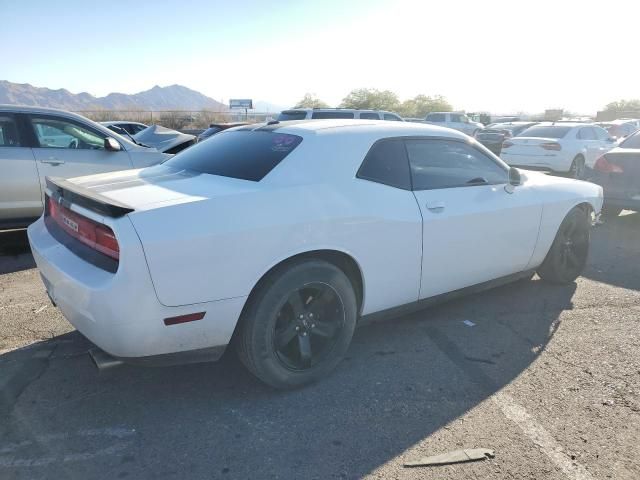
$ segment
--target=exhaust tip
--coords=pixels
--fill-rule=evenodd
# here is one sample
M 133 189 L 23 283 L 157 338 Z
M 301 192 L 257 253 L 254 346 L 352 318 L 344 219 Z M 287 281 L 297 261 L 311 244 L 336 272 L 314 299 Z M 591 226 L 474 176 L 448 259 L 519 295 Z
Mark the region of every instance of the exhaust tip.
M 122 365 L 124 362 L 112 356 L 106 352 L 98 348 L 94 348 L 89 351 L 89 355 L 99 371 L 103 371 Z

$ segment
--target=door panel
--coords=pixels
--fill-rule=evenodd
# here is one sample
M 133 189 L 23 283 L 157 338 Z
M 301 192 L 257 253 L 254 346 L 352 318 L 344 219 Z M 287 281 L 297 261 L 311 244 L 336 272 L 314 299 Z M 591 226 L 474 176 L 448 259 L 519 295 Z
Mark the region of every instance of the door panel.
M 34 218 L 41 215 L 43 206 L 36 162 L 31 149 L 23 147 L 8 147 L 0 146 L 0 221 L 8 221 L 20 219 Z
M 526 270 L 536 244 L 542 209 L 540 201 L 529 186 L 508 187 L 508 170 L 497 159 L 490 157 L 467 142 L 453 139 L 407 139 L 405 143 L 410 163 L 414 194 L 423 216 L 423 245 L 421 299 L 448 292 Z
M 418 191 L 414 192 L 423 215 L 423 262 L 420 298 L 426 298 L 480 283 L 525 270 L 535 247 L 542 208 L 531 189 L 524 186 L 516 187 L 510 195 L 502 185 L 477 186 Z
M 15 115 L 7 112 L 0 112 L 0 224 L 6 224 L 23 219 L 28 219 L 40 216 L 42 209 L 42 203 L 36 162 L 23 131 L 19 127 L 19 122 Z
M 45 115 L 41 116 L 34 115 L 29 118 L 39 146 L 33 149 L 33 154 L 36 158 L 41 184 L 44 185 L 46 176 L 56 176 L 64 178 L 69 178 L 132 168 L 130 157 L 126 150 L 114 151 L 109 151 L 104 148 L 104 141 L 106 135 L 90 126 L 68 118 Z

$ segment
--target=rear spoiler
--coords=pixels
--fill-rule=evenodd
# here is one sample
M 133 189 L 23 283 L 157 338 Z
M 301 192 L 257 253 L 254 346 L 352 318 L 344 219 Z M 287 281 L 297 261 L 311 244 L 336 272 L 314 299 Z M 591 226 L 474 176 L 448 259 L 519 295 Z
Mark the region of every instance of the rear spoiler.
M 117 201 L 108 198 L 87 188 L 80 186 L 62 178 L 56 177 L 46 177 L 46 186 L 52 193 L 52 198 L 56 203 L 60 203 L 67 208 L 74 204 L 105 216 L 116 218 L 121 217 L 135 210 L 134 209 Z

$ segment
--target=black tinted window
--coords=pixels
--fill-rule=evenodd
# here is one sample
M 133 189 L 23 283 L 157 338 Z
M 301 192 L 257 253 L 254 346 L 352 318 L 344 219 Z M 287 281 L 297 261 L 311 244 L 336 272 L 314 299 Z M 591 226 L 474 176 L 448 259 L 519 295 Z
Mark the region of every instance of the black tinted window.
M 380 119 L 379 114 L 378 114 L 374 112 L 361 112 L 360 115 L 360 119 L 367 119 L 378 120 Z
M 462 116 L 458 114 L 450 114 L 450 121 L 453 122 L 462 122 Z
M 595 133 L 598 140 L 606 140 L 610 137 L 607 131 L 600 127 L 593 127 L 593 129 Z
M 402 121 L 398 116 L 391 114 L 384 114 L 384 120 L 389 121 Z
M 328 111 L 322 112 L 313 112 L 312 119 L 354 119 L 354 112 L 334 111 Z
M 265 176 L 293 150 L 303 140 L 299 136 L 278 133 L 274 131 L 231 131 L 215 135 L 206 141 L 195 145 L 164 163 L 173 167 L 209 174 L 254 181 L 259 181 Z
M 446 120 L 446 114 L 433 113 L 432 114 L 428 114 L 426 118 L 426 121 L 433 122 L 445 122 Z
M 640 132 L 636 132 L 636 133 L 630 136 L 622 142 L 619 146 L 623 148 L 636 149 L 640 149 Z
M 409 159 L 414 190 L 423 190 L 479 185 L 508 183 L 508 174 L 506 169 L 495 161 L 466 143 L 444 140 L 406 140 L 406 146 Z
M 306 111 L 301 111 L 292 110 L 288 111 L 283 111 L 278 115 L 277 120 L 280 121 L 298 120 L 302 120 L 306 118 Z
M 366 156 L 358 172 L 357 177 L 395 187 L 409 190 L 411 188 L 410 183 L 410 175 L 406 152 L 402 139 L 392 139 L 380 141 L 374 144 Z
M 573 127 L 561 126 L 534 126 L 529 128 L 522 132 L 519 136 L 524 137 L 547 138 L 563 138 L 569 131 Z
M 20 146 L 17 126 L 13 118 L 10 116 L 0 114 L 0 147 L 11 147 Z

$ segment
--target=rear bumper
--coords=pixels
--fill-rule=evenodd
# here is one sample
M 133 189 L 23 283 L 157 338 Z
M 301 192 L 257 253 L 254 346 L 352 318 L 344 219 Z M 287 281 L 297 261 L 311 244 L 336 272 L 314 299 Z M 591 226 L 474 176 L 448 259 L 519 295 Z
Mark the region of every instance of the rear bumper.
M 119 221 L 118 236 L 121 247 L 120 266 L 115 274 L 105 271 L 83 260 L 54 239 L 48 231 L 42 217 L 28 228 L 28 237 L 35 260 L 48 293 L 68 321 L 79 331 L 99 347 L 114 357 L 145 363 L 143 358 L 171 355 L 180 358 L 174 354 L 213 348 L 219 352 L 228 344 L 246 299 L 245 297 L 173 307 L 164 306 L 158 301 L 140 243 L 129 220 L 125 217 Z M 192 322 L 166 326 L 163 319 L 196 312 L 206 312 L 204 318 Z
M 604 173 L 591 169 L 588 180 L 591 182 L 601 186 L 603 188 L 604 200 L 604 204 L 608 207 L 620 208 L 638 211 L 640 211 L 640 188 L 636 187 L 634 182 L 627 183 L 623 174 L 617 174 L 613 176 L 609 173 Z M 630 184 L 635 186 L 633 188 L 625 187 Z

